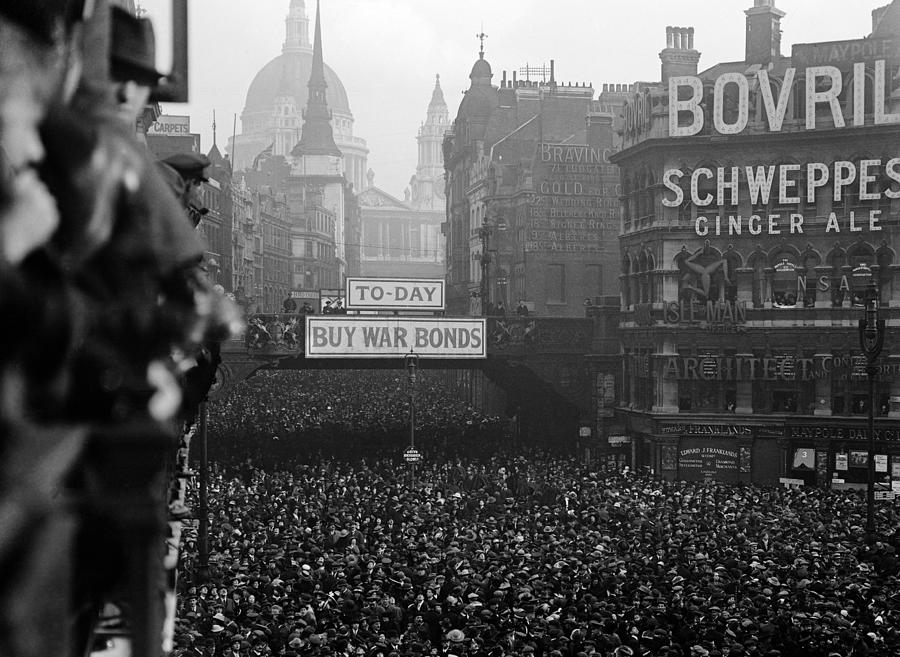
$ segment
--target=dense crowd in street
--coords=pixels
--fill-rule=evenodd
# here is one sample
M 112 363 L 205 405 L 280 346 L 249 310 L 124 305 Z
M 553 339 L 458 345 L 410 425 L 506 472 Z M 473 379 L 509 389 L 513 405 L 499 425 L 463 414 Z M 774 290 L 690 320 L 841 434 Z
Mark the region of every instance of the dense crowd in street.
M 814 489 L 796 490 L 663 481 L 637 473 L 601 473 L 570 456 L 521 445 L 514 450 L 502 444 L 501 430 L 483 431 L 464 453 L 431 449 L 413 485 L 398 454 L 323 453 L 319 444 L 294 443 L 292 458 L 283 446 L 342 416 L 334 407 L 349 409 L 351 424 L 372 419 L 347 401 L 359 393 L 384 410 L 383 399 L 403 397 L 403 375 L 370 372 L 362 376 L 293 373 L 282 383 L 292 389 L 290 402 L 274 390 L 283 373 L 250 380 L 256 391 L 252 410 L 233 399 L 220 403 L 225 413 L 211 425 L 211 442 L 229 430 L 245 432 L 213 466 L 209 494 L 210 560 L 207 581 L 198 571 L 196 530 L 185 532 L 176 636 L 180 655 L 329 655 L 358 657 L 440 655 L 507 657 L 656 656 L 700 657 L 718 655 L 839 657 L 900 654 L 896 513 L 890 505 L 879 509 L 880 540 L 869 548 L 863 540 L 864 502 L 858 494 Z M 281 431 L 279 459 L 262 461 L 245 439 Z M 468 426 L 464 408 L 442 408 L 436 400 L 424 404 L 423 424 L 439 427 L 444 412 Z M 320 381 L 319 391 L 301 390 L 292 376 Z M 344 392 L 330 396 L 329 388 L 343 381 Z M 422 386 L 438 395 L 440 387 L 434 380 Z M 394 410 L 394 419 L 401 424 L 404 410 Z
M 329 371 L 262 371 L 235 386 L 225 398 L 212 402 L 209 409 L 210 455 L 222 462 L 232 460 L 236 454 L 253 456 L 256 463 L 276 463 L 285 458 L 316 458 L 349 453 L 374 456 L 383 453 L 399 454 L 408 435 L 409 419 L 409 384 L 406 370 Z M 505 436 L 506 420 L 479 412 L 467 403 L 449 399 L 443 373 L 425 370 L 418 372 L 415 386 L 417 443 L 425 453 L 435 449 L 458 451 L 476 447 L 483 436 L 490 436 L 495 444 Z

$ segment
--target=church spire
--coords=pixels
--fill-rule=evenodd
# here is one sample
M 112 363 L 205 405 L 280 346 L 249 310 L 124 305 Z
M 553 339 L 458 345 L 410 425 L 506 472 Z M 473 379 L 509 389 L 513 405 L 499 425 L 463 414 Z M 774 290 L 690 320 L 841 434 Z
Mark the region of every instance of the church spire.
M 430 103 L 428 109 L 428 120 L 431 121 L 432 116 L 439 115 L 446 117 L 448 110 L 440 84 L 440 75 L 436 73 L 435 85 Z
M 307 106 L 303 113 L 303 124 L 300 141 L 291 153 L 295 155 L 312 154 L 341 156 L 341 152 L 335 144 L 331 122 L 331 113 L 327 106 L 326 93 L 327 84 L 325 79 L 323 59 L 319 1 L 317 0 L 317 9 L 311 74 L 308 84 L 308 97 Z
M 326 83 L 324 73 L 324 64 L 322 50 L 322 45 L 319 0 L 317 0 L 317 8 L 313 49 L 313 55 L 311 75 L 308 85 L 311 93 L 315 87 L 321 87 L 323 94 L 326 87 Z

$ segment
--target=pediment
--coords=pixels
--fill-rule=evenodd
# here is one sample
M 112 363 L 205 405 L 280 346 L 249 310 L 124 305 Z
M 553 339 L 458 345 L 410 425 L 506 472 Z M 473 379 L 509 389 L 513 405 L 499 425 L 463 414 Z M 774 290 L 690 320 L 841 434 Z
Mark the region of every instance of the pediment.
M 376 187 L 369 187 L 357 196 L 358 203 L 360 207 L 369 207 L 404 210 L 408 211 L 412 209 L 409 205 Z

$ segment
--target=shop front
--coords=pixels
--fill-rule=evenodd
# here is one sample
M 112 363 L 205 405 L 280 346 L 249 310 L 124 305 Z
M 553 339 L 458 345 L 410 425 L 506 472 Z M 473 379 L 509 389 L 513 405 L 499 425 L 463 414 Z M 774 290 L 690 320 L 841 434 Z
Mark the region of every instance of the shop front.
M 785 467 L 786 477 L 810 486 L 829 487 L 835 489 L 865 489 L 868 481 L 868 430 L 858 422 L 852 424 L 833 421 L 829 423 L 810 424 L 790 423 L 785 426 L 786 458 Z M 900 491 L 900 421 L 877 421 L 875 431 L 874 459 L 876 490 Z
M 639 446 L 639 464 L 666 479 L 671 480 L 707 482 L 777 484 L 782 471 L 782 449 L 775 435 L 781 435 L 782 428 L 738 423 L 644 421 L 632 421 L 630 430 Z

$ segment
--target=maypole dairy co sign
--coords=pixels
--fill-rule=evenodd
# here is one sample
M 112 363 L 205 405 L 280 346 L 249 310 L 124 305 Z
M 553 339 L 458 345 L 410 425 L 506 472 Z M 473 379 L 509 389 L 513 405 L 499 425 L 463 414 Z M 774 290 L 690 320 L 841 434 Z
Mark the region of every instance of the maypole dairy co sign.
M 742 72 L 725 72 L 716 78 L 711 99 L 704 98 L 704 81 L 698 76 L 674 76 L 669 79 L 669 137 L 689 137 L 700 134 L 741 135 L 750 125 L 751 85 L 761 97 L 761 117 L 770 133 L 782 132 L 793 90 L 799 86 L 804 109 L 802 125 L 807 131 L 900 123 L 900 113 L 890 112 L 885 100 L 897 91 L 889 64 L 896 62 L 896 41 L 891 39 L 874 42 L 831 42 L 820 48 L 804 47 L 798 60 L 822 65 L 786 68 L 782 79 L 774 82 L 764 67 L 749 75 Z M 817 190 L 829 187 L 835 203 L 840 205 L 849 194 L 861 201 L 877 202 L 900 198 L 900 192 L 879 184 L 884 178 L 900 184 L 900 157 L 864 157 L 858 161 L 814 162 L 777 164 L 757 163 L 742 167 L 699 167 L 689 173 L 677 168 L 664 171 L 664 206 L 680 207 L 687 197 L 702 215 L 694 219 L 697 236 L 776 235 L 805 234 L 804 216 L 799 210 L 803 203 L 815 204 Z M 881 209 L 873 208 L 863 212 L 831 212 L 824 224 L 824 233 L 882 232 Z M 747 201 L 753 206 L 776 204 L 783 207 L 797 206 L 798 210 L 761 214 L 716 214 L 718 208 L 738 205 Z M 725 112 L 732 99 L 736 100 L 737 112 Z M 845 90 L 849 99 L 845 109 L 840 98 Z M 704 206 L 712 206 L 710 216 L 702 216 Z M 790 120 L 790 131 L 800 127 Z M 708 102 L 712 112 L 703 111 Z
M 368 278 L 347 277 L 345 301 L 348 310 L 402 310 L 435 311 L 443 310 L 445 306 L 444 283 L 443 279 Z
M 367 316 L 310 316 L 306 316 L 306 358 L 401 358 L 411 352 L 426 358 L 477 359 L 486 358 L 486 320 L 482 318 L 447 318 Z

